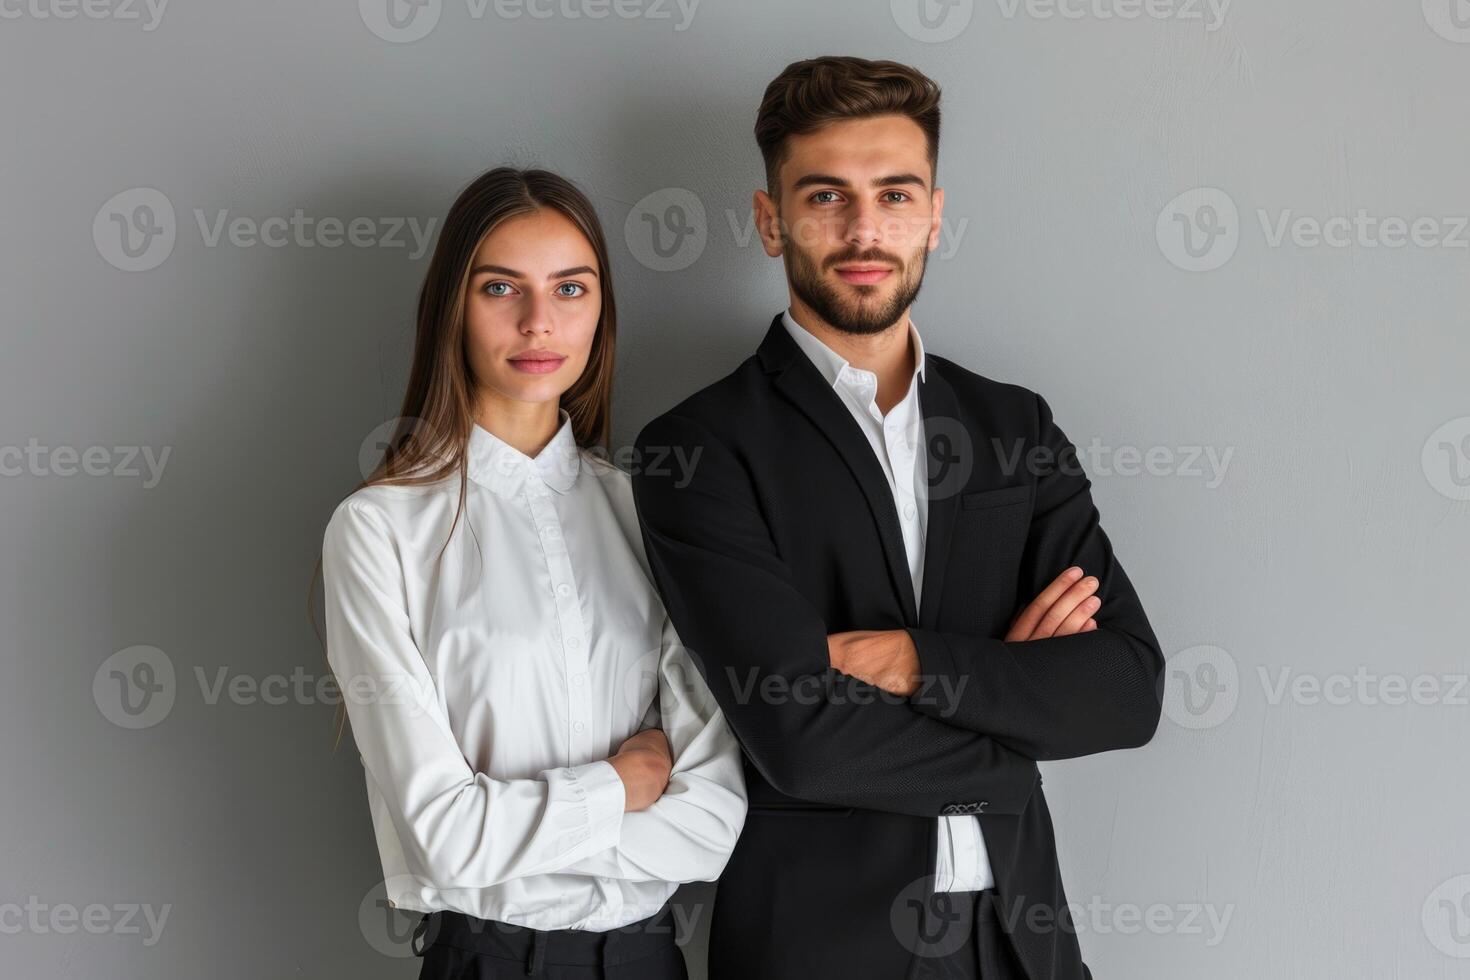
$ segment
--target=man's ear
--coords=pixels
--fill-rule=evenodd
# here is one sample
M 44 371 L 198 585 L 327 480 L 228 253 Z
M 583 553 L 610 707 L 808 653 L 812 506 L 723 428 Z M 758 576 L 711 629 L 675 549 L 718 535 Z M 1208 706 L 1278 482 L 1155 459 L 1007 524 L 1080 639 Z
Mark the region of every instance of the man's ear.
M 942 221 L 944 200 L 944 188 L 936 187 L 931 196 L 933 210 L 927 246 L 928 251 L 933 252 L 941 242 Z
M 765 190 L 758 190 L 754 192 L 752 205 L 757 231 L 761 238 L 763 247 L 769 256 L 778 257 L 783 253 L 784 237 L 781 232 L 779 210 L 777 204 Z

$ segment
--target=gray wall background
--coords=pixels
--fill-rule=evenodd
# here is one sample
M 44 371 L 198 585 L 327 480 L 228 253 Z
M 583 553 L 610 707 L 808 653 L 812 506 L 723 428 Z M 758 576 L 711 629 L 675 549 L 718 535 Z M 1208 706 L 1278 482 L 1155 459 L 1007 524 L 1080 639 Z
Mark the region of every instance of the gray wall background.
M 763 85 L 790 60 L 832 51 L 911 61 L 945 86 L 946 246 L 933 258 L 915 317 L 931 350 L 1044 393 L 1090 469 L 1105 523 L 1171 657 L 1167 716 L 1148 747 L 1044 766 L 1084 954 L 1098 978 L 1445 978 L 1470 976 L 1470 861 L 1465 596 L 1470 536 L 1470 233 L 1464 98 L 1470 78 L 1470 5 L 1463 0 L 1236 0 L 1222 9 L 1199 0 L 909 0 L 812 3 L 555 0 L 431 0 L 397 28 L 383 0 L 327 4 L 30 0 L 0 2 L 0 302 L 5 324 L 0 374 L 0 615 L 4 621 L 0 972 L 12 977 L 413 977 L 418 965 L 374 902 L 379 872 L 355 751 L 331 749 L 332 708 L 312 687 L 326 669 L 304 608 L 326 517 L 359 477 L 360 447 L 396 411 L 411 352 L 410 315 L 426 261 L 394 223 L 434 221 L 469 177 L 495 163 L 545 164 L 578 181 L 596 201 L 609 233 L 623 314 L 616 440 L 748 355 L 785 299 L 780 268 L 755 244 L 747 204 L 761 173 L 750 129 Z M 691 893 L 699 951 L 709 894 Z M 643 214 L 664 227 L 661 256 Z

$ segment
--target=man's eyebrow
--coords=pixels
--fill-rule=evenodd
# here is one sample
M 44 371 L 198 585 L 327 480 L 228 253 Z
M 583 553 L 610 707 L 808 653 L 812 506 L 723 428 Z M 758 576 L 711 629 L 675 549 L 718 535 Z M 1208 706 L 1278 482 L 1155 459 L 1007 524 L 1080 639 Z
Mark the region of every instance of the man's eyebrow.
M 842 178 L 826 174 L 807 174 L 797 179 L 793 185 L 793 189 L 800 189 L 807 186 L 822 185 L 842 187 L 850 187 L 851 183 Z M 873 187 L 883 187 L 905 185 L 927 186 L 927 182 L 918 175 L 910 173 L 901 173 L 873 179 L 872 183 Z
M 490 264 L 483 264 L 471 268 L 471 276 L 487 273 L 501 275 L 521 279 L 527 278 L 524 273 L 502 266 Z M 589 274 L 595 277 L 597 273 L 591 266 L 581 265 L 552 273 L 548 278 L 559 279 L 581 274 Z
M 836 176 L 818 173 L 805 175 L 797 179 L 793 185 L 793 189 L 800 189 L 807 186 L 818 185 L 831 185 L 845 187 L 850 186 L 848 181 Z
M 879 178 L 872 182 L 874 186 L 881 187 L 912 184 L 922 186 L 927 186 L 927 182 L 919 176 L 911 173 L 903 173 Z

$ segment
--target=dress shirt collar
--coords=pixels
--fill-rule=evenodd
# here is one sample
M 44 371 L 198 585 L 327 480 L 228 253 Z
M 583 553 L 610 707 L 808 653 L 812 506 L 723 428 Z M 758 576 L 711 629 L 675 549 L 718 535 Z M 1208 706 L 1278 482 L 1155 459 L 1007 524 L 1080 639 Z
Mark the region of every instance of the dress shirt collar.
M 848 361 L 812 333 L 796 322 L 789 308 L 782 314 L 782 322 L 798 346 L 815 365 L 831 386 L 835 387 L 841 382 L 843 369 L 851 367 Z M 914 377 L 923 382 L 925 365 L 924 351 L 918 331 L 910 317 L 910 329 L 915 357 Z M 852 372 L 863 369 L 852 368 Z
M 540 482 L 560 493 L 565 493 L 574 483 L 580 468 L 580 451 L 576 443 L 569 414 L 565 409 L 559 409 L 560 425 L 552 439 L 533 459 L 506 443 L 478 424 L 473 424 L 467 447 L 468 476 L 503 497 L 514 497 L 520 492 L 529 475 L 533 473 Z

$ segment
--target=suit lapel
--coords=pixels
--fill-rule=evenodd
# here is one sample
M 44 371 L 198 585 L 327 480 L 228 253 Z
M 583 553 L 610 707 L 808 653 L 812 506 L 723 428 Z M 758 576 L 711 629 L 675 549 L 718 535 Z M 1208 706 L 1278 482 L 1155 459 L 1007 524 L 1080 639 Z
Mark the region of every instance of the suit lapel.
M 879 533 L 891 581 L 901 600 L 905 624 L 915 624 L 918 620 L 912 582 L 897 513 L 885 476 L 867 438 L 840 398 L 790 336 L 778 314 L 757 352 L 777 388 L 804 414 L 836 449 L 864 494 Z
M 952 534 L 963 481 L 970 469 L 960 454 L 969 451 L 971 439 L 960 418 L 958 402 L 951 386 L 940 372 L 934 358 L 928 357 L 925 366 L 925 379 L 920 386 L 920 404 L 924 422 L 924 438 L 927 469 L 928 505 L 922 585 L 922 604 L 919 621 L 920 628 L 933 630 L 937 625 L 945 570 L 948 564 Z

